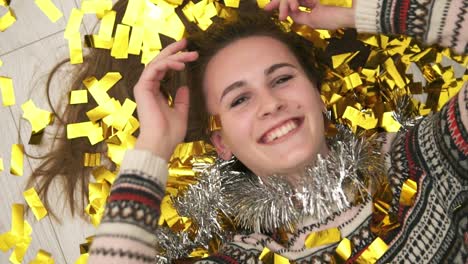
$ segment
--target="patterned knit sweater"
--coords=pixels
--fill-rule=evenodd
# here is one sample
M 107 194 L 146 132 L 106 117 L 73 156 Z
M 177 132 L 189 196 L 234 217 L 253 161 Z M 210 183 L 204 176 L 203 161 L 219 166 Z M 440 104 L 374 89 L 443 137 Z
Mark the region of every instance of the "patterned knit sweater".
M 424 118 L 410 131 L 392 136 L 384 150 L 393 194 L 393 199 L 390 210 L 398 216 L 401 226 L 382 238 L 389 247 L 385 254 L 379 259 L 378 263 L 466 263 L 468 259 L 468 83 L 458 94 L 450 100 L 439 113 Z M 107 205 L 106 212 L 90 250 L 89 263 L 153 263 L 155 259 L 155 247 L 158 238 L 154 234 L 158 226 L 160 207 L 168 174 L 166 161 L 143 150 L 129 150 L 125 155 L 118 178 L 114 184 Z M 358 30 L 367 32 L 404 33 L 415 36 L 429 42 L 436 42 L 466 53 L 468 35 L 467 0 L 362 0 L 357 3 L 356 18 Z M 329 263 L 337 245 L 331 244 L 308 249 L 303 246 L 308 234 L 338 226 L 342 236 L 348 238 L 353 243 L 353 250 L 348 262 L 354 262 L 376 237 L 370 230 L 372 214 L 372 201 L 351 208 L 340 214 L 333 215 L 321 222 L 305 219 L 295 232 L 288 235 L 286 244 L 277 242 L 274 237 L 261 234 L 239 235 L 231 242 L 223 246 L 221 252 L 198 263 L 261 263 L 258 257 L 265 247 L 297 263 Z M 419 185 L 414 204 L 410 207 L 401 207 L 399 201 L 402 185 L 407 179 L 412 179 Z

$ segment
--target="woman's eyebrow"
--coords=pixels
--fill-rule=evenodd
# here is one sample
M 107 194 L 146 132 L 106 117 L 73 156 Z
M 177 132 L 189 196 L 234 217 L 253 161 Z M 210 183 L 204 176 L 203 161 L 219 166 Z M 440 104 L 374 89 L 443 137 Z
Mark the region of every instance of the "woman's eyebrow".
M 270 75 L 271 74 L 278 69 L 284 67 L 291 67 L 295 69 L 297 67 L 289 63 L 277 63 L 272 65 L 264 71 L 265 76 L 266 75 Z
M 266 69 L 265 69 L 264 73 L 266 77 L 267 76 L 271 74 L 277 70 L 278 69 L 284 67 L 291 67 L 295 69 L 297 67 L 289 63 L 278 63 L 272 65 Z M 237 88 L 239 88 L 245 85 L 246 83 L 245 81 L 241 80 L 242 81 L 237 81 L 231 84 L 225 88 L 220 98 L 219 102 L 221 102 L 224 96 L 226 95 L 233 90 L 234 90 Z
M 219 101 L 220 102 L 222 101 L 223 97 L 233 90 L 236 90 L 234 89 L 239 88 L 245 85 L 246 82 L 244 81 L 237 81 L 231 84 L 227 87 L 224 90 Z

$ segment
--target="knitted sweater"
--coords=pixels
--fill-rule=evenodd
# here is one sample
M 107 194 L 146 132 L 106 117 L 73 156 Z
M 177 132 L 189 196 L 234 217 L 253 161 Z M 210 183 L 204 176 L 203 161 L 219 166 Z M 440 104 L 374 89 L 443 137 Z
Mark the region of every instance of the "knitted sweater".
M 401 226 L 382 238 L 388 246 L 386 253 L 379 259 L 379 263 L 441 263 L 465 263 L 468 257 L 468 83 L 458 94 L 450 100 L 439 113 L 423 118 L 412 130 L 395 135 L 384 150 L 393 194 L 390 210 L 397 215 Z M 155 246 L 158 238 L 154 235 L 158 225 L 161 203 L 168 174 L 166 161 L 143 150 L 129 150 L 125 155 L 118 178 L 114 184 L 107 205 L 106 212 L 90 250 L 89 263 L 153 263 L 155 259 Z M 425 1 L 393 0 L 363 0 L 357 2 L 356 17 L 358 31 L 392 33 L 406 33 L 430 42 L 434 41 L 462 52 L 467 51 L 468 27 L 467 10 L 468 4 L 467 0 L 429 0 Z M 221 252 L 198 263 L 260 263 L 259 256 L 265 247 L 297 263 L 328 263 L 336 248 L 336 243 L 308 249 L 303 246 L 307 234 L 338 226 L 342 236 L 347 238 L 354 244 L 349 262 L 355 261 L 376 237 L 371 231 L 372 201 L 351 208 L 340 214 L 333 215 L 321 222 L 305 219 L 295 232 L 288 234 L 287 243 L 277 243 L 274 237 L 261 234 L 241 235 L 235 236 L 233 241 L 223 246 Z M 401 207 L 399 201 L 402 185 L 409 178 L 419 184 L 413 207 Z

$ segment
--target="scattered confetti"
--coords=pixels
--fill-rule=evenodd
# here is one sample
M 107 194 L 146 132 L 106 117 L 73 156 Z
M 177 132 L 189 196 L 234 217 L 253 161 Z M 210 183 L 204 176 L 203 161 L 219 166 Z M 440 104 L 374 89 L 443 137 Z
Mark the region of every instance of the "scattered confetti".
M 36 134 L 42 132 L 48 125 L 52 124 L 53 120 L 54 120 L 53 115 L 53 113 L 47 111 L 36 107 L 33 101 L 30 99 L 25 103 L 21 105 L 22 111 L 23 109 L 23 113 L 22 117 L 30 122 L 32 129 L 32 134 Z
M 31 188 L 23 192 L 23 195 L 28 205 L 31 209 L 33 213 L 38 221 L 40 220 L 47 215 L 47 211 L 34 188 Z
M 50 253 L 47 252 L 41 249 L 42 250 L 39 250 L 36 256 L 29 264 L 54 264 L 54 261 Z
M 75 90 L 70 92 L 70 104 L 79 104 L 88 103 L 88 94 L 87 90 Z
M 16 103 L 13 85 L 13 82 L 11 78 L 5 77 L 0 76 L 0 90 L 2 97 L 4 106 L 11 106 L 15 104 Z
M 54 23 L 60 19 L 63 15 L 63 14 L 56 6 L 51 0 L 35 0 L 36 5 L 40 8 L 43 13 Z
M 11 228 L 9 232 L 4 233 L 0 235 L 0 250 L 6 252 L 11 249 L 15 248 L 14 249 L 9 259 L 11 263 L 20 264 L 23 260 L 25 254 L 31 242 L 32 229 L 28 222 L 24 220 L 24 204 L 12 204 L 12 215 Z
M 4 15 L 0 17 L 0 31 L 2 32 L 4 31 L 13 25 L 16 21 L 16 17 L 12 9 L 8 8 L 8 10 Z
M 10 173 L 13 175 L 18 176 L 22 176 L 23 174 L 23 168 L 24 152 L 24 148 L 22 144 L 14 144 L 12 145 L 11 158 Z

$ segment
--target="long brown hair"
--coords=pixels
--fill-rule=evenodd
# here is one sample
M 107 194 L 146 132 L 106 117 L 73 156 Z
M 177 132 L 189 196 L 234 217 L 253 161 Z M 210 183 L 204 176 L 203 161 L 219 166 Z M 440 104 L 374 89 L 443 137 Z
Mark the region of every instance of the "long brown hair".
M 321 80 L 323 72 L 310 42 L 290 31 L 278 20 L 257 7 L 251 5 L 252 1 L 241 2 L 240 8 L 235 11 L 232 19 L 215 21 L 209 29 L 203 31 L 186 19 L 181 11 L 185 1 L 176 11 L 186 27 L 189 42 L 188 49 L 199 51 L 199 60 L 189 64 L 185 73 L 179 73 L 171 72 L 168 76 L 168 81 L 163 84 L 163 88 L 172 95 L 181 84 L 186 83 L 190 89 L 190 109 L 188 129 L 185 141 L 204 140 L 209 142 L 209 135 L 206 129 L 208 122 L 208 114 L 206 110 L 202 85 L 202 79 L 207 64 L 214 55 L 221 49 L 236 40 L 255 35 L 267 36 L 277 39 L 286 45 L 298 59 L 311 80 L 317 82 Z M 83 167 L 83 153 L 106 153 L 106 145 L 101 142 L 92 147 L 87 138 L 66 139 L 65 129 L 59 129 L 55 137 L 55 143 L 52 151 L 38 158 L 42 160 L 41 164 L 34 170 L 28 181 L 28 186 L 35 186 L 46 207 L 53 216 L 55 215 L 48 201 L 52 181 L 60 181 L 65 197 L 64 203 L 68 204 L 72 215 L 78 211 L 80 215 L 84 217 L 84 209 L 88 196 L 88 185 L 92 168 Z M 127 98 L 134 100 L 133 89 L 144 67 L 139 56 L 129 55 L 128 59 L 118 60 L 111 57 L 109 50 L 92 49 L 85 58 L 83 64 L 77 65 L 72 73 L 73 77 L 69 87 L 75 89 L 86 89 L 81 82 L 89 76 L 94 76 L 100 80 L 107 72 L 114 71 L 120 72 L 123 77 L 113 88 L 109 90 L 109 95 L 122 103 Z M 71 105 L 66 106 L 63 114 L 58 113 L 55 107 L 51 105 L 60 127 L 72 123 L 89 121 L 86 112 L 98 105 L 93 100 L 87 104 Z M 58 73 L 60 68 L 68 64 L 69 60 L 64 60 L 52 69 L 47 82 L 47 97 L 50 98 L 51 90 L 51 81 Z M 126 9 L 127 0 L 120 0 L 112 7 L 117 13 L 117 24 L 121 21 Z M 172 40 L 163 38 L 163 46 Z

